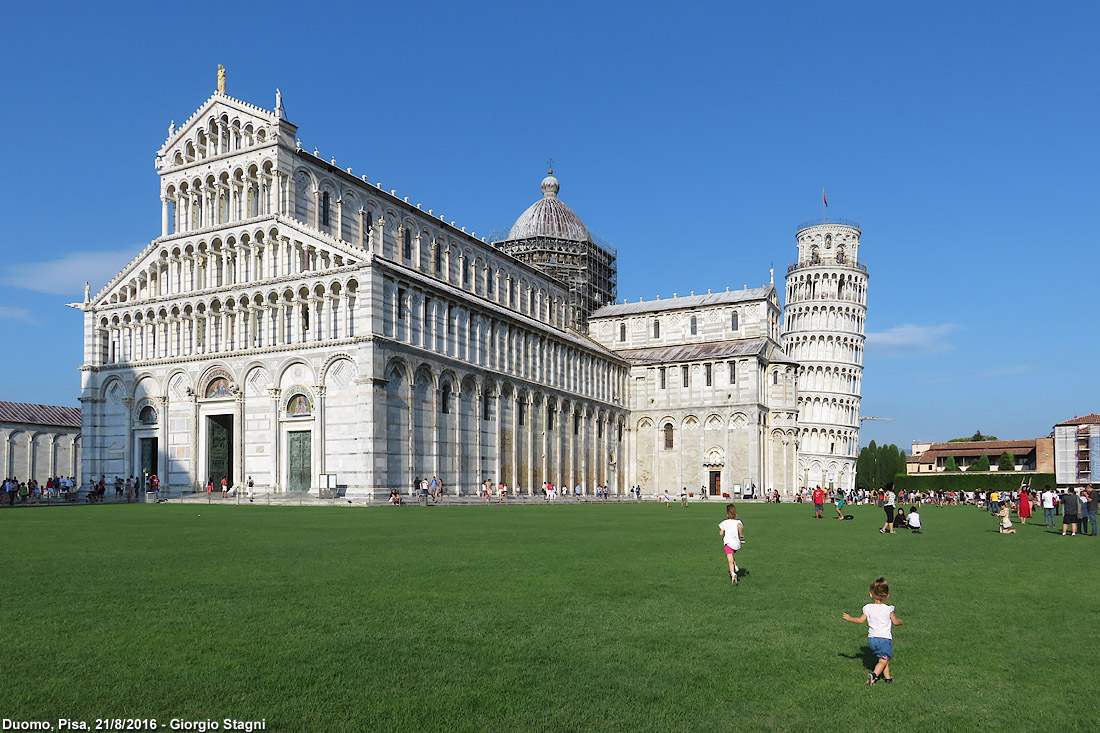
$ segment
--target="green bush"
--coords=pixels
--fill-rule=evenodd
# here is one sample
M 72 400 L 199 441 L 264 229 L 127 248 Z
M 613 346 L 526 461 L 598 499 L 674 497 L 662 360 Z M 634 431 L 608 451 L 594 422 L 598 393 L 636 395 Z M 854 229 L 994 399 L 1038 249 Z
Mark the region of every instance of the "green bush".
M 988 472 L 990 469 L 990 462 L 987 454 L 983 454 L 967 468 L 967 471 L 972 472 Z
M 1055 474 L 1047 473 L 987 473 L 983 474 L 965 473 L 950 474 L 946 473 L 915 475 L 898 475 L 895 480 L 895 488 L 925 492 L 933 490 L 958 491 L 972 491 L 983 490 L 1011 491 L 1019 488 L 1021 481 L 1029 480 L 1033 491 L 1042 491 L 1045 485 L 1056 486 Z
M 959 472 L 960 469 L 954 457 L 952 456 L 948 456 L 945 465 L 945 472 Z
M 1005 450 L 1000 456 L 998 462 L 998 470 L 1009 472 L 1015 470 L 1015 459 L 1013 454 Z

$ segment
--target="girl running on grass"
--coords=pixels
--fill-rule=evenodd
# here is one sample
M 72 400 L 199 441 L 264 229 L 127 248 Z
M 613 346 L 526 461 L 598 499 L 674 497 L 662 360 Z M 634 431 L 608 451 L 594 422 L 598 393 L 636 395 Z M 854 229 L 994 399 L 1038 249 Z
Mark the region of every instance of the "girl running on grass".
M 731 503 L 727 505 L 727 518 L 719 524 L 720 536 L 724 537 L 724 550 L 728 561 L 732 585 L 736 586 L 738 582 L 737 572 L 739 569 L 736 564 L 734 555 L 737 550 L 741 548 L 744 539 L 742 522 L 737 519 L 737 511 L 735 505 Z
M 868 622 L 868 644 L 878 661 L 873 671 L 867 675 L 866 685 L 870 686 L 880 679 L 884 679 L 888 684 L 893 682 L 889 667 L 889 662 L 893 654 L 892 641 L 892 627 L 904 623 L 894 614 L 895 606 L 885 604 L 889 597 L 889 587 L 884 577 L 880 577 L 871 584 L 869 594 L 873 602 L 864 606 L 862 615 L 853 618 L 846 612 L 842 614 L 844 620 L 855 623 Z

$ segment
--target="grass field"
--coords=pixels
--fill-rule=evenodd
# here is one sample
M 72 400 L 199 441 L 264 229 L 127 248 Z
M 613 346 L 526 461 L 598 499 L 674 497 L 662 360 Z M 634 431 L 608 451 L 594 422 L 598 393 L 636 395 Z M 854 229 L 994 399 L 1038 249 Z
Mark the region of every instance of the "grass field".
M 1012 537 L 996 534 L 996 520 L 972 507 L 925 508 L 925 534 L 880 535 L 881 510 L 854 506 L 855 521 L 814 520 L 807 505 L 741 505 L 747 543 L 737 558 L 748 576 L 731 589 L 717 531 L 724 504 L 620 505 L 344 509 L 174 505 L 83 506 L 0 510 L 3 678 L 0 717 L 22 720 L 157 718 L 163 730 L 171 719 L 266 719 L 268 731 L 455 730 L 1097 730 L 1094 703 L 1100 621 L 1100 537 L 1063 538 L 1031 524 Z M 860 614 L 869 582 L 885 574 L 904 625 L 895 629 L 894 685 L 867 686 L 866 628 L 842 621 L 841 612 Z

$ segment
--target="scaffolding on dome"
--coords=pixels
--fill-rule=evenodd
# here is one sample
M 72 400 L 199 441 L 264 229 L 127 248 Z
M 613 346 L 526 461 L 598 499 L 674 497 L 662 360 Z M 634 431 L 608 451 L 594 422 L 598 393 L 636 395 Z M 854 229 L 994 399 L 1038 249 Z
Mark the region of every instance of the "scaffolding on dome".
M 544 237 L 534 237 L 525 239 L 504 241 L 496 243 L 502 250 L 522 261 L 535 267 L 564 284 L 569 292 L 569 304 L 575 328 L 580 331 L 586 331 L 588 315 L 602 306 L 614 304 L 617 298 L 617 250 L 605 241 L 573 241 Z

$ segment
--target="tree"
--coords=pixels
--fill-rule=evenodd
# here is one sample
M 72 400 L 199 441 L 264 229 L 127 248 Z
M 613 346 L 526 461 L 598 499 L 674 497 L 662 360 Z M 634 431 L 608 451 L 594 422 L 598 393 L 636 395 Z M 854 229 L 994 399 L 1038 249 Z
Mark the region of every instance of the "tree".
M 873 475 L 874 462 L 874 443 L 873 440 L 871 446 L 866 446 L 862 448 L 857 459 L 856 471 L 856 475 L 855 479 L 857 488 L 868 490 L 872 488 L 871 480 Z
M 998 471 L 1010 472 L 1015 470 L 1015 459 L 1013 454 L 1005 450 L 1000 456 L 998 462 Z
M 968 467 L 967 471 L 972 472 L 986 472 L 990 470 L 990 463 L 987 454 L 983 454 Z
M 960 469 L 954 457 L 955 456 L 948 456 L 945 465 L 945 472 L 959 472 Z
M 996 441 L 998 438 L 992 435 L 983 435 L 980 430 L 977 430 L 973 436 L 952 439 L 947 442 L 965 442 L 988 441 Z

